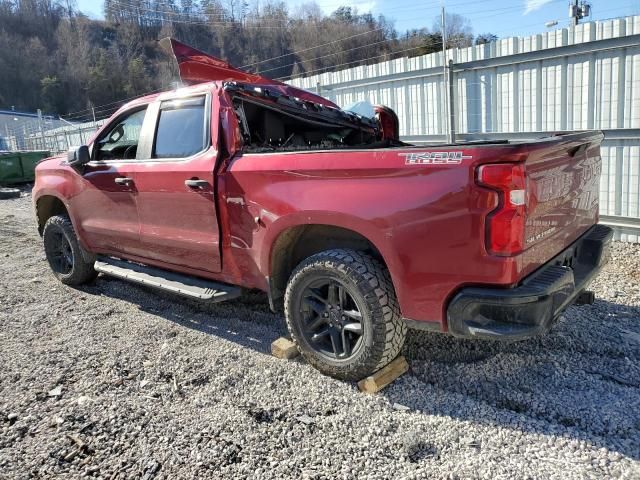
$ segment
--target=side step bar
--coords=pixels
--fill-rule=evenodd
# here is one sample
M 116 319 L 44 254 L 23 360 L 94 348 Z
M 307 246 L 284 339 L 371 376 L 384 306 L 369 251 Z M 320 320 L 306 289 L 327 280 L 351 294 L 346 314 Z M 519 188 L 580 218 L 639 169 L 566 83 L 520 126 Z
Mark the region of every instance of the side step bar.
M 96 271 L 132 282 L 167 291 L 187 297 L 214 302 L 220 302 L 240 297 L 241 289 L 237 287 L 177 273 L 153 267 L 108 257 L 99 257 L 94 266 Z

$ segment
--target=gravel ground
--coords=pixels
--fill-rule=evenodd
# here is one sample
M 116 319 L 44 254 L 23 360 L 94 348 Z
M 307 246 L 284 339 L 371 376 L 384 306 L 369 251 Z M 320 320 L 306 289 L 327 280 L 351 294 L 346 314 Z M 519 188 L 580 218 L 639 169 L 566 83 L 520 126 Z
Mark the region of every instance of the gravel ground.
M 613 259 L 594 286 L 600 299 L 592 306 L 571 308 L 549 335 L 531 341 L 509 344 L 462 341 L 436 334 L 410 332 L 404 352 L 412 369 L 378 396 L 360 394 L 355 386 L 325 377 L 300 360 L 282 361 L 269 356 L 270 343 L 284 332 L 282 317 L 270 313 L 263 294 L 253 293 L 233 302 L 211 306 L 190 302 L 103 277 L 81 290 L 65 287 L 50 275 L 32 218 L 30 197 L 26 191 L 22 198 L 0 202 L 0 478 L 46 478 L 55 476 L 117 478 L 559 478 L 640 478 L 640 249 L 638 245 L 615 244 Z

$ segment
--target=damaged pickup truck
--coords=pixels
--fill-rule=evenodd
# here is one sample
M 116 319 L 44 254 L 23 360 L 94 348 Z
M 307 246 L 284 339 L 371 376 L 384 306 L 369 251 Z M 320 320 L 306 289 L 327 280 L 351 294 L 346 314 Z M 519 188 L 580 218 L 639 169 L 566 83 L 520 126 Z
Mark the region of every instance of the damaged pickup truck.
M 612 230 L 598 224 L 601 132 L 561 133 L 529 142 L 501 141 L 413 146 L 400 142 L 397 116 L 387 107 L 376 107 L 371 117 L 348 112 L 318 95 L 240 70 L 173 40 L 167 40 L 186 87 L 140 98 L 125 105 L 83 146 L 39 164 L 33 194 L 38 226 L 53 273 L 65 284 L 78 285 L 94 280 L 98 272 L 211 303 L 236 298 L 244 287 L 266 291 L 273 310 L 283 310 L 289 330 L 302 355 L 322 372 L 343 379 L 361 379 L 384 366 L 400 353 L 408 327 L 472 338 L 518 340 L 548 331 L 568 305 L 594 301 L 586 286 L 606 261 Z

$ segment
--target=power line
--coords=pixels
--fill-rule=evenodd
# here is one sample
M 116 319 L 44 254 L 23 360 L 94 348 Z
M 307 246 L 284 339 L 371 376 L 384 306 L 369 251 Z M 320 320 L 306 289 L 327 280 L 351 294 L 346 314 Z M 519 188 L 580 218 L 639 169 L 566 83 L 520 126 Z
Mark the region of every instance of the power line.
M 162 89 L 158 89 L 153 91 L 147 92 L 140 95 L 134 96 L 108 103 L 81 110 L 63 115 L 63 117 L 68 117 L 79 113 L 86 112 L 90 113 L 94 109 L 111 105 L 114 105 L 121 102 L 135 99 L 143 96 L 162 91 Z
M 424 48 L 425 44 L 393 52 L 387 52 L 377 56 L 347 62 L 340 64 L 323 67 L 308 71 L 295 77 L 291 76 L 278 78 L 278 80 L 284 80 L 303 77 L 313 74 L 322 70 L 339 67 L 381 58 L 387 55 L 392 56 Z M 325 46 L 331 45 L 345 40 L 384 29 L 382 28 L 359 33 L 348 37 L 323 44 L 307 48 L 276 57 L 252 63 L 241 68 L 262 63 L 281 58 L 294 54 L 312 50 Z M 150 94 L 158 92 L 162 90 L 156 90 L 132 97 L 93 107 L 98 109 L 121 103 Z M 386 40 L 374 43 L 360 46 L 334 53 L 314 58 L 315 60 L 339 53 L 344 53 L 366 47 L 386 42 Z M 68 114 L 64 117 L 71 118 L 79 118 L 91 115 L 91 108 Z M 539 21 L 534 24 L 520 26 L 520 28 L 526 28 L 538 25 Z M 89 112 L 75 117 L 70 116 L 82 112 Z M 103 110 L 97 110 L 97 112 L 105 112 L 111 110 L 107 108 Z M 278 68 L 283 68 L 295 64 L 288 64 Z M 511 8 L 503 8 L 502 10 L 511 10 Z M 607 10 L 609 12 L 620 9 Z M 277 70 L 274 68 L 266 71 Z M 555 3 L 562 0 L 554 0 Z M 494 16 L 492 13 L 487 16 Z M 113 107 L 114 110 L 120 107 Z M 492 33 L 502 33 L 499 31 Z M 472 4 L 477 2 L 468 2 Z
M 306 72 L 303 74 L 295 78 L 299 78 L 313 73 L 322 70 L 329 68 L 333 68 L 351 64 L 355 63 L 364 62 L 371 60 L 377 59 L 383 57 L 387 55 L 395 55 L 406 52 L 415 50 L 425 48 L 426 45 L 421 45 L 419 46 L 393 52 L 386 53 L 376 56 L 344 63 L 320 68 Z M 293 75 L 288 77 L 280 77 L 275 80 L 290 80 L 294 78 Z M 439 44 L 443 43 L 440 40 L 438 43 Z
M 188 20 L 179 20 L 147 16 L 145 15 L 139 15 L 137 19 L 153 22 L 170 24 L 186 24 L 206 26 L 230 26 L 237 25 L 241 22 L 236 21 L 222 22 L 190 21 Z M 243 28 L 258 29 L 282 29 L 282 26 L 273 26 L 251 25 L 244 25 Z M 106 10 L 112 13 L 121 13 L 120 9 L 115 11 L 115 7 L 105 7 Z
M 377 31 L 384 30 L 384 26 L 377 29 L 347 37 L 343 39 L 334 41 L 297 51 L 266 59 L 260 61 L 245 65 L 239 68 L 244 68 L 268 62 L 296 54 L 303 53 L 307 51 L 326 46 L 369 33 Z M 325 58 L 338 53 L 342 53 L 378 44 L 392 41 L 393 40 L 387 39 L 382 41 L 371 44 L 359 46 L 352 49 L 344 50 L 307 60 L 308 61 L 312 62 L 321 58 Z M 495 16 L 495 12 L 502 12 L 517 11 L 522 9 L 521 5 L 516 7 L 506 7 L 492 10 L 490 15 L 475 18 L 485 18 L 489 16 Z M 260 71 L 261 75 L 263 73 L 280 69 L 295 65 L 296 62 L 265 70 Z M 466 13 L 486 13 L 486 9 Z M 455 5 L 464 5 L 479 2 L 475 1 L 476 2 L 463 2 Z M 552 3 L 560 2 L 565 0 L 552 0 Z M 432 7 L 426 8 L 431 10 Z
M 324 67 L 304 73 L 306 74 L 332 67 L 337 67 L 379 58 L 388 55 L 394 55 L 426 47 L 424 44 L 419 46 L 394 52 L 388 52 L 377 56 L 336 65 L 332 65 L 331 67 Z M 158 89 L 156 91 L 145 93 L 135 97 L 128 98 L 102 105 L 95 106 L 94 108 L 96 113 L 112 110 L 119 108 L 116 104 L 125 102 L 128 100 L 142 97 L 149 94 L 158 92 Z M 89 113 L 82 115 L 78 115 L 77 117 L 65 116 L 66 119 L 82 118 L 91 115 L 91 109 L 88 109 Z M 100 110 L 101 107 L 105 107 L 110 105 L 116 105 L 110 108 Z M 357 49 L 362 47 L 357 47 L 353 49 L 348 49 L 343 52 Z M 282 77 L 277 79 L 279 80 L 288 77 Z
M 326 46 L 353 38 L 383 30 L 386 27 L 381 27 L 376 29 L 358 33 L 341 39 L 289 53 L 254 62 L 240 67 L 241 68 L 246 68 L 264 63 Z M 111 2 L 137 10 L 155 13 L 168 13 L 174 15 L 192 15 L 188 13 L 183 14 L 175 11 L 165 11 L 150 9 L 115 0 Z M 190 20 L 159 19 L 143 17 L 147 19 L 157 21 L 165 21 L 171 23 L 184 23 L 210 25 L 221 24 L 226 25 L 233 22 L 213 22 Z M 453 6 L 459 6 L 477 3 L 477 1 L 466 1 L 450 5 Z M 516 10 L 522 7 L 507 7 L 500 9 L 494 9 L 494 11 L 509 10 Z M 294 65 L 294 63 L 289 64 L 267 70 L 267 72 Z M 279 27 L 255 25 L 250 27 L 255 28 L 279 28 Z M 425 8 L 418 8 L 413 10 L 429 10 L 435 7 L 427 7 Z M 324 58 L 331 55 L 326 55 L 318 58 Z M 363 46 L 355 48 L 365 48 Z M 375 44 L 383 43 L 382 41 Z
M 217 13 L 214 15 L 223 18 L 229 18 L 229 21 L 216 20 L 216 21 L 205 20 L 199 17 L 206 17 L 211 15 L 202 10 L 197 12 L 181 12 L 174 10 L 161 10 L 116 0 L 111 0 L 110 4 L 105 6 L 105 10 L 115 15 L 121 14 L 124 12 L 117 9 L 111 4 L 115 4 L 128 9 L 132 13 L 141 12 L 151 14 L 161 15 L 166 14 L 178 17 L 195 17 L 184 19 L 157 17 L 138 14 L 140 19 L 157 22 L 202 25 L 208 26 L 215 25 L 227 26 L 231 24 L 238 23 L 234 18 L 223 13 Z M 278 26 L 254 25 L 244 23 L 243 28 L 264 29 L 277 29 L 284 28 L 289 25 L 289 21 L 283 21 Z M 251 66 L 293 54 L 293 53 L 264 60 L 247 65 Z M 450 5 L 453 6 L 460 6 L 478 3 L 477 1 L 466 1 Z M 435 7 L 426 7 L 424 8 L 413 8 L 413 11 L 430 10 Z M 383 26 L 375 31 L 384 30 Z M 505 9 L 511 9 L 514 7 L 508 7 Z
M 422 45 L 393 52 L 387 52 L 374 57 L 346 62 L 341 64 L 328 66 L 305 72 L 300 76 L 305 76 L 326 69 L 338 67 L 380 58 L 386 55 L 394 55 L 423 48 L 427 45 Z M 296 53 L 300 53 L 318 48 L 359 36 L 381 30 L 381 29 L 372 30 L 349 36 L 342 39 L 311 47 L 297 51 L 287 55 L 283 55 L 251 64 L 252 65 L 284 57 Z M 363 45 L 333 53 L 316 57 L 309 61 L 313 61 L 333 55 L 341 53 L 346 53 L 377 44 L 388 42 L 388 39 L 371 44 Z M 155 90 L 137 96 L 131 97 L 105 104 L 94 107 L 96 109 L 125 102 L 146 95 L 157 92 L 162 90 Z M 91 109 L 87 109 L 71 113 L 65 116 L 68 119 L 87 117 L 91 114 Z M 294 65 L 293 63 L 263 71 L 263 73 Z M 86 114 L 80 115 L 74 117 L 70 116 L 81 112 L 87 112 Z M 293 78 L 292 76 L 289 77 L 282 77 L 279 79 Z M 96 110 L 96 112 L 103 112 L 108 110 Z
M 110 3 L 117 3 L 128 6 L 132 8 L 138 8 L 162 12 L 173 13 L 188 15 L 193 14 L 189 12 L 181 11 L 179 6 L 160 1 L 152 2 L 156 5 L 152 5 L 150 1 L 141 2 L 137 5 L 134 0 L 110 0 Z M 206 15 L 225 17 L 229 16 L 223 8 L 221 12 L 208 14 Z M 207 11 L 201 6 L 194 3 L 194 6 L 203 12 Z M 167 10 L 161 10 L 161 8 L 169 9 Z
M 480 18 L 487 18 L 495 16 L 495 12 L 503 12 L 499 14 L 502 15 L 515 11 L 519 11 L 522 10 L 522 6 L 517 6 L 515 7 L 503 7 L 498 9 L 494 9 L 488 10 L 486 9 L 473 11 L 469 12 L 465 12 L 465 15 L 480 13 L 486 13 L 486 15 L 478 16 L 474 17 L 475 19 Z M 546 5 L 556 3 L 565 2 L 565 0 L 552 0 Z M 540 24 L 539 22 L 535 25 Z
M 112 3 L 131 10 L 127 12 L 134 13 L 138 13 L 138 18 L 163 23 L 176 23 L 202 25 L 208 26 L 215 25 L 219 25 L 228 26 L 239 23 L 236 19 L 231 19 L 228 21 L 208 21 L 201 18 L 202 16 L 206 16 L 206 13 L 197 12 L 191 13 L 181 13 L 173 11 L 169 11 L 157 10 L 120 2 L 116 0 L 112 0 L 109 5 L 105 5 L 105 10 L 115 15 L 125 13 L 121 10 L 117 9 Z M 197 18 L 200 17 L 200 20 L 166 18 L 162 16 L 158 17 L 154 17 L 139 14 L 139 12 L 158 15 L 171 14 L 169 15 L 185 16 Z M 286 25 L 286 21 L 277 26 L 253 25 L 245 24 L 243 28 L 266 29 L 281 29 Z
M 198 12 L 182 12 L 178 10 L 162 10 L 149 6 L 132 4 L 134 3 L 115 0 L 112 0 L 108 3 L 117 5 L 134 10 L 143 11 L 153 13 L 165 14 L 181 16 L 192 16 L 203 15 L 208 17 L 231 18 L 226 12 L 222 13 L 206 13 L 206 10 L 202 10 Z M 172 6 L 166 5 L 168 9 Z M 105 8 L 112 6 L 108 5 Z
M 67 120 L 74 119 L 87 118 L 91 119 L 93 114 L 99 115 L 99 114 L 110 111 L 114 112 L 119 109 L 122 105 L 128 101 L 141 98 L 145 96 L 163 91 L 163 89 L 160 89 L 149 92 L 143 93 L 137 96 L 131 97 L 126 98 L 112 102 L 100 105 L 95 106 L 86 113 L 84 113 L 77 115 L 73 115 L 69 114 L 61 117 Z
M 325 58 L 343 53 L 347 53 L 364 48 L 371 47 L 383 43 L 391 43 L 391 41 L 387 39 L 380 41 L 355 47 L 334 52 L 320 56 L 315 57 L 307 61 L 312 62 Z M 261 75 L 268 72 L 295 65 L 297 62 L 292 63 L 276 67 L 261 71 L 260 72 Z M 392 54 L 394 52 L 387 52 L 388 54 Z
M 63 115 L 63 117 L 69 117 L 78 113 L 87 112 L 87 115 L 91 113 L 92 109 L 95 109 L 118 104 L 129 100 L 133 100 L 141 97 L 147 95 L 160 92 L 164 89 L 157 89 L 152 91 L 151 91 L 138 95 L 129 97 L 119 100 L 85 109 Z
M 356 34 L 333 41 L 299 50 L 289 53 L 248 64 L 239 68 L 244 68 L 282 58 L 288 56 L 301 53 L 323 47 L 327 46 L 344 41 L 349 39 L 376 32 L 384 29 L 384 27 L 370 30 Z
M 308 71 L 296 76 L 280 77 L 277 80 L 287 81 L 296 78 L 304 78 L 322 70 L 348 65 L 360 62 L 364 62 L 382 57 L 386 55 L 394 55 L 426 47 L 422 44 L 421 46 L 413 47 L 408 49 L 382 54 L 378 56 L 365 59 L 355 60 L 350 62 L 346 62 L 341 64 L 328 66 Z M 540 21 L 535 23 L 522 26 L 518 28 L 528 28 L 540 25 Z M 624 8 L 618 8 L 616 9 L 611 9 L 607 11 L 608 13 L 612 11 L 626 9 Z M 501 33 L 505 31 L 512 31 L 511 29 L 507 30 L 505 30 L 492 32 L 495 33 Z M 441 45 L 441 41 L 437 43 Z
M 462 2 L 447 4 L 447 8 L 475 4 L 488 3 L 489 0 L 466 0 Z M 439 5 L 432 6 L 420 7 L 406 7 L 394 8 L 394 11 L 404 11 L 408 10 L 415 11 L 419 11 L 436 9 L 440 9 Z M 178 8 L 177 6 L 165 1 L 156 1 L 154 3 L 161 7 L 168 8 Z M 333 6 L 329 5 L 317 4 L 321 10 L 332 10 L 332 14 L 338 10 L 339 6 L 334 8 Z M 360 16 L 368 14 L 374 15 L 373 11 L 361 13 L 357 13 Z M 137 8 L 137 5 L 133 4 L 132 7 Z M 152 6 L 143 8 L 153 8 Z M 151 4 L 148 1 L 144 3 Z M 135 0 L 127 0 L 131 2 Z M 203 9 L 201 5 L 199 9 Z M 112 0 L 113 3 L 116 0 Z M 226 14 L 220 14 L 221 16 Z M 329 15 L 325 16 L 329 18 Z
M 310 71 L 304 72 L 297 76 L 279 77 L 278 80 L 290 80 L 296 78 L 301 78 L 312 75 L 319 71 L 333 68 L 356 63 L 361 62 L 365 62 L 369 60 L 379 58 L 388 55 L 393 55 L 421 48 L 424 48 L 425 45 L 420 46 L 408 49 L 382 54 L 376 57 L 365 59 L 356 60 L 337 65 L 333 65 L 319 68 Z M 519 26 L 519 28 L 528 28 L 540 25 L 540 21 L 529 25 Z M 505 32 L 512 32 L 512 29 L 505 29 L 503 30 L 491 32 L 497 34 Z M 609 9 L 607 12 L 618 10 L 625 10 L 625 8 L 619 8 L 615 9 Z M 486 16 L 480 17 L 481 18 L 496 16 L 491 14 Z M 553 0 L 553 2 L 560 2 L 563 0 Z M 351 50 L 351 49 L 344 51 L 347 52 Z M 292 64 L 285 66 L 291 66 Z M 314 59 L 309 60 L 313 61 Z
M 385 39 L 380 41 L 351 48 L 342 50 L 337 52 L 333 52 L 325 55 L 315 57 L 306 61 L 313 62 L 323 58 L 329 57 L 337 54 L 350 52 L 356 50 L 369 47 L 383 43 L 391 43 L 393 40 Z M 261 74 L 295 65 L 298 62 L 296 62 L 260 71 Z M 303 52 L 304 50 L 303 50 L 289 54 L 279 56 L 257 62 L 251 65 L 258 63 L 263 63 L 297 53 Z M 498 10 L 520 10 L 522 7 L 509 7 L 507 8 Z M 311 49 L 318 48 L 329 44 L 325 44 L 309 48 Z M 552 0 L 556 2 L 564 0 Z M 335 43 L 339 41 L 329 42 L 331 43 Z M 495 16 L 494 14 L 489 16 Z M 484 16 L 479 18 L 485 18 Z M 485 12 L 486 10 L 481 11 Z

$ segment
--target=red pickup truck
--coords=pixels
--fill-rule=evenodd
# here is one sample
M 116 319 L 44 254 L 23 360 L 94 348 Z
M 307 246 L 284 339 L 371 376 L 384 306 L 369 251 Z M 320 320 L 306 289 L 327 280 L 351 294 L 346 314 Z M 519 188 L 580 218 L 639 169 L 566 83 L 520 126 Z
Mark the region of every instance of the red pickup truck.
M 190 86 L 137 99 L 120 108 L 86 145 L 38 164 L 33 195 L 38 227 L 52 271 L 65 284 L 77 285 L 94 279 L 99 272 L 190 297 L 214 302 L 235 298 L 243 288 L 266 290 L 273 310 L 283 309 L 289 330 L 302 355 L 322 372 L 343 379 L 360 379 L 384 366 L 399 354 L 408 327 L 472 338 L 515 340 L 546 332 L 569 304 L 594 302 L 586 286 L 606 261 L 612 230 L 598 223 L 601 132 L 561 133 L 529 142 L 495 141 L 445 145 L 407 145 L 398 139 L 398 119 L 390 108 L 376 107 L 374 118 L 343 111 L 324 97 L 240 70 L 171 39 L 168 44 L 175 55 L 182 80 Z

